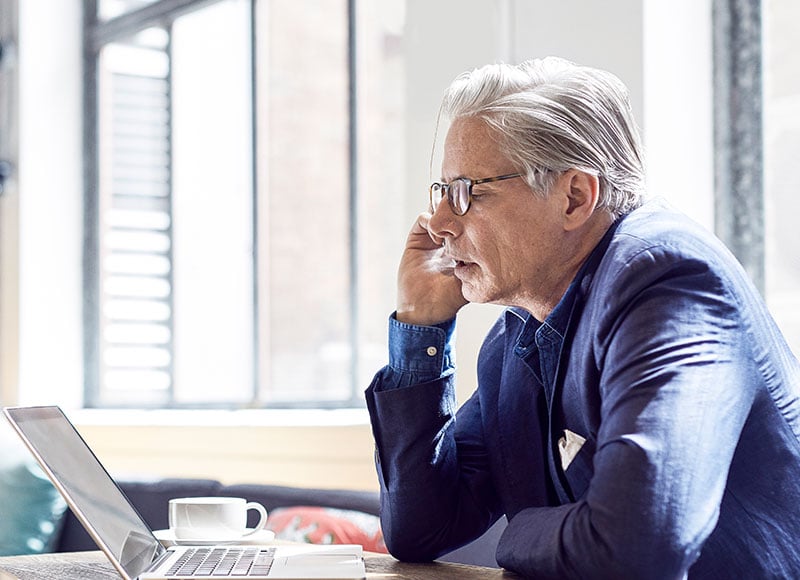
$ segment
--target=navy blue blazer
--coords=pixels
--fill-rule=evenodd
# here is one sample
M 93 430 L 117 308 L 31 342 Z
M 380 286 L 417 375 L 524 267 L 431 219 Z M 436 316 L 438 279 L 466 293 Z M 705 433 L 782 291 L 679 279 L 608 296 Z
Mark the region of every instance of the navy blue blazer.
M 399 560 L 431 560 L 476 538 L 504 513 L 509 521 L 497 551 L 500 566 L 538 578 L 779 578 L 800 577 L 800 368 L 758 294 L 733 256 L 713 235 L 657 200 L 624 217 L 610 230 L 574 281 L 568 304 L 559 304 L 561 322 L 552 328 L 518 309 L 507 309 L 487 335 L 479 357 L 477 391 L 457 410 L 452 367 L 443 363 L 441 372 L 414 382 L 413 363 L 393 362 L 378 373 L 366 393 L 373 429 L 382 500 L 382 524 L 387 546 Z M 538 347 L 548 331 L 560 341 L 560 356 L 552 363 L 539 359 Z M 404 349 L 421 348 L 425 344 L 408 337 Z M 420 335 L 425 327 L 400 329 Z

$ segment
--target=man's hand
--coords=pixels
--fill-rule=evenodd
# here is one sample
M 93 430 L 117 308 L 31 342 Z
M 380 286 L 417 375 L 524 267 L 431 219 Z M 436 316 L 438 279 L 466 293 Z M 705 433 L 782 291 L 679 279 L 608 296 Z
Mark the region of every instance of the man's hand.
M 422 213 L 418 217 L 409 234 L 399 268 L 398 279 L 398 292 L 397 321 L 418 325 L 433 325 L 453 318 L 461 307 L 467 303 L 461 292 L 461 283 L 453 274 L 454 262 L 444 256 L 443 239 L 436 236 L 429 231 L 428 226 L 431 217 L 431 213 Z

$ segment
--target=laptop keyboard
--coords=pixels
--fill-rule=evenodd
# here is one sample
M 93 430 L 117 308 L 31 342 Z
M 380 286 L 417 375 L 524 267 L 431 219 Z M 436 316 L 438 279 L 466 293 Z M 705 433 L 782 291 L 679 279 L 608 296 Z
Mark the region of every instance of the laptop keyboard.
M 269 573 L 272 564 L 275 548 L 195 548 L 187 550 L 173 565 L 167 572 L 168 577 L 190 577 L 209 576 L 230 577 L 265 576 Z

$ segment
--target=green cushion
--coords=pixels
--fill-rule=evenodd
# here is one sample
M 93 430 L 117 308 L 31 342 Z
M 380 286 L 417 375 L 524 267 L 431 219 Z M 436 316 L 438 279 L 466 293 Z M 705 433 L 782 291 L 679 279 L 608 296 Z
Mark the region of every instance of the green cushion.
M 5 425 L 0 425 L 0 446 L 2 450 L 0 462 L 0 556 L 38 553 L 52 551 L 66 507 L 64 500 L 31 456 L 24 457 L 25 451 L 20 452 L 21 442 L 13 440 L 14 435 L 10 433 Z

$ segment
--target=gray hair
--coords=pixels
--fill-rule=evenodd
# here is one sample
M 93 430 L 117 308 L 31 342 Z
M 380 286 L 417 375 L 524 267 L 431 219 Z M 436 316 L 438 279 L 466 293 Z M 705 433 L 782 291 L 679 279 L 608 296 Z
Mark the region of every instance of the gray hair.
M 493 64 L 463 74 L 453 81 L 443 99 L 440 116 L 451 122 L 462 117 L 479 117 L 497 134 L 501 150 L 520 171 L 534 192 L 545 197 L 560 173 L 573 168 L 599 176 L 599 207 L 616 218 L 641 205 L 644 192 L 644 160 L 638 129 L 633 116 L 626 87 L 617 77 L 606 71 L 578 65 L 559 58 L 549 57 L 524 62 L 519 65 Z

